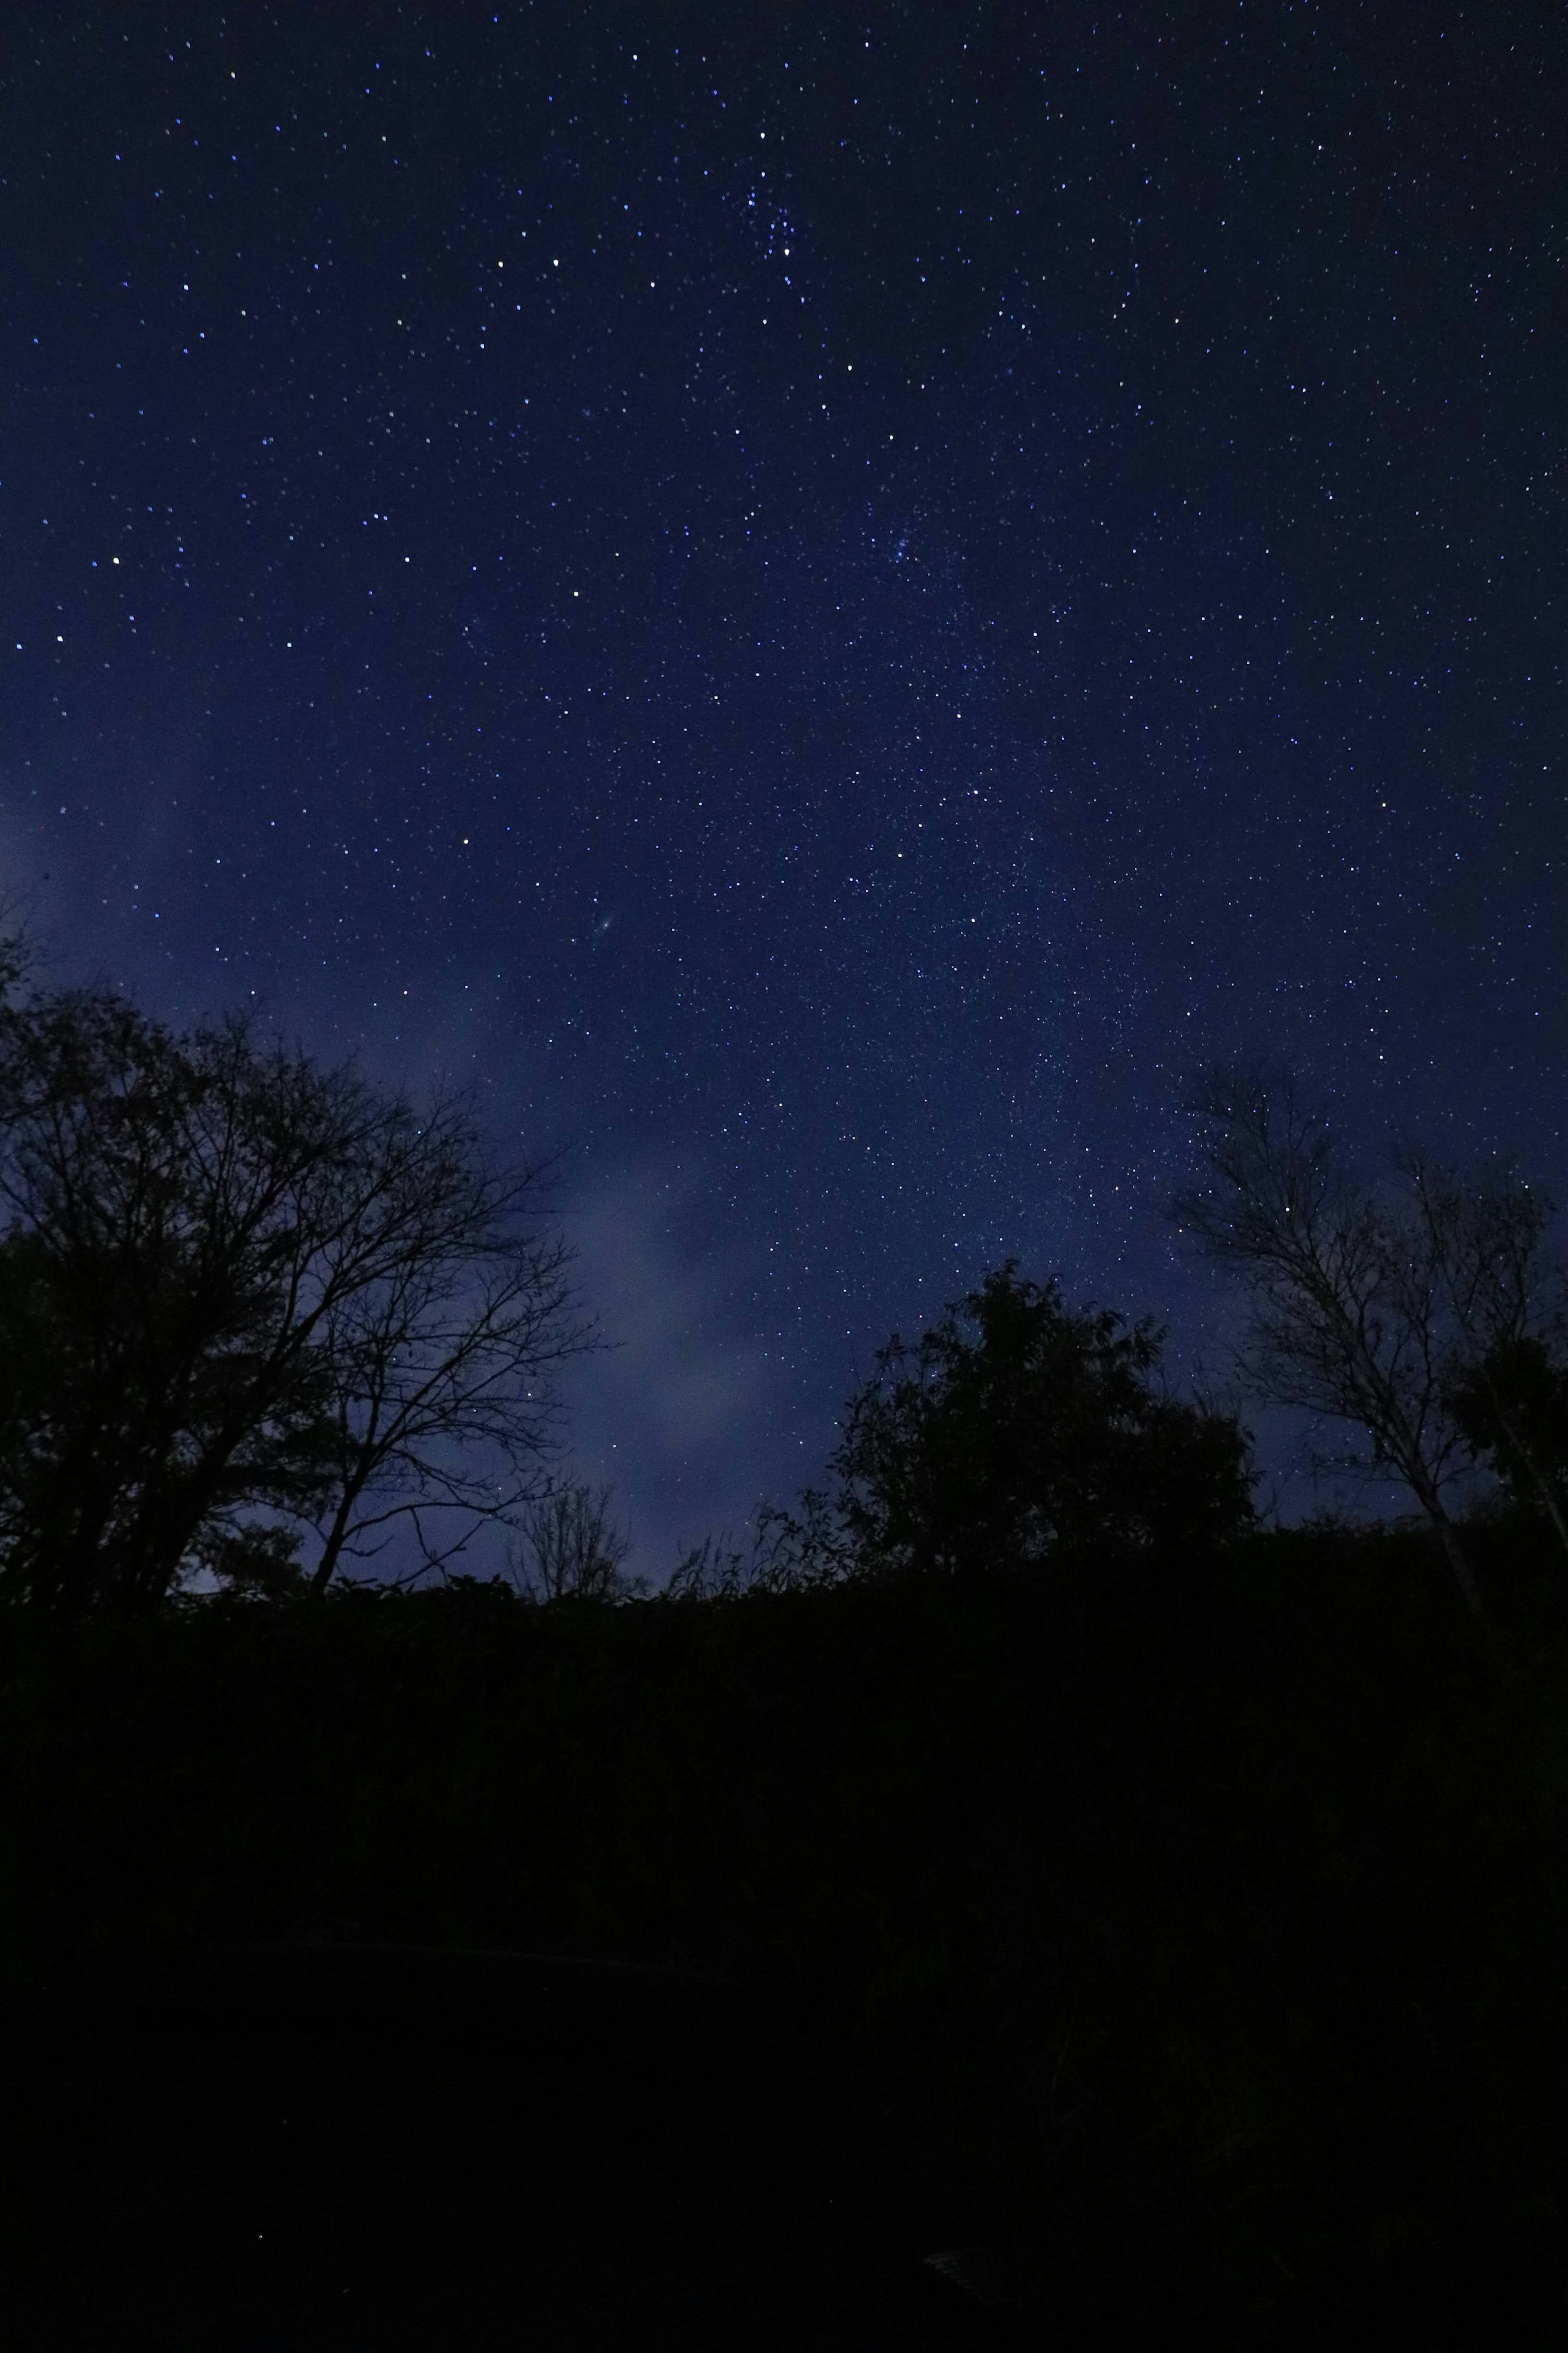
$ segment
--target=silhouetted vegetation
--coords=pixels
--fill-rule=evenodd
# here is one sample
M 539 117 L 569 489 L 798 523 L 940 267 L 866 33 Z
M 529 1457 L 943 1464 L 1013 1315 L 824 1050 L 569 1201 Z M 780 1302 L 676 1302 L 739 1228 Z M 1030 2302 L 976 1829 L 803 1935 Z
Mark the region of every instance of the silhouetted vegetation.
M 1247 1440 L 1233 1417 L 1205 1410 L 1162 1393 L 1155 1381 L 1163 1336 L 1147 1317 L 1130 1327 L 1116 1310 L 1067 1310 L 1055 1282 L 1041 1285 L 1020 1277 L 1011 1261 L 930 1328 L 912 1349 L 896 1336 L 879 1352 L 875 1377 L 849 1404 L 843 1439 L 829 1465 L 839 1473 L 838 1517 L 844 1553 L 860 1569 L 948 1574 L 1044 1560 L 1056 1547 L 1118 1538 L 1139 1545 L 1225 1542 L 1252 1523 Z
M 1161 1388 L 1158 1332 L 1001 1268 L 910 1346 L 895 1337 L 845 1416 L 833 1493 L 763 1516 L 751 1563 L 705 1547 L 653 1599 L 627 1581 L 606 1494 L 532 1481 L 547 1430 L 541 1375 L 580 1332 L 565 1321 L 559 1252 L 516 1238 L 530 1187 L 493 1171 L 465 1113 L 411 1106 L 225 1025 L 177 1040 L 108 997 L 33 997 L 5 1017 L 4 1178 L 12 1218 L 0 1253 L 0 1974 L 14 1998 L 64 1952 L 213 1940 L 351 1936 L 703 1962 L 791 1983 L 868 2059 L 888 2093 L 952 2133 L 1059 2310 L 1173 2337 L 1184 2312 L 1314 2313 L 1344 2343 L 1358 2296 L 1454 2261 L 1548 2260 L 1568 2191 L 1568 1639 L 1554 1549 L 1564 1461 L 1563 1376 L 1541 1323 L 1474 1314 L 1475 1356 L 1447 1353 L 1420 1410 L 1495 1464 L 1517 1502 L 1466 1525 L 1458 1554 L 1488 1620 L 1480 1630 L 1433 1570 L 1433 1534 L 1338 1525 L 1259 1530 L 1242 1429 Z M 300 1525 L 343 1537 L 438 1504 L 514 1526 L 513 1581 L 308 1589 L 296 1567 Z M 1365 1356 L 1403 1413 L 1406 1336 L 1378 1223 L 1331 1188 L 1310 1148 L 1281 1199 L 1342 1275 L 1360 1235 L 1383 1273 L 1356 1301 L 1394 1336 Z M 417 1432 L 441 1409 L 440 1434 L 500 1448 L 505 1515 Z M 1313 1309 L 1327 1349 L 1348 1296 L 1342 1282 Z M 1255 1250 L 1288 1357 L 1289 1301 Z M 211 1594 L 184 1589 L 193 1561 L 222 1572 Z
M 561 1483 L 526 1507 L 521 1515 L 520 1531 L 510 1548 L 510 1569 L 520 1592 L 545 1606 L 567 1599 L 613 1601 L 647 1595 L 649 1586 L 647 1577 L 627 1577 L 624 1567 L 630 1541 L 613 1515 L 611 1487 Z
M 1526 1184 L 1483 1171 L 1466 1176 L 1412 1149 L 1382 1187 L 1357 1181 L 1337 1154 L 1326 1122 L 1302 1106 L 1291 1073 L 1218 1069 L 1189 1108 L 1201 1123 L 1209 1183 L 1179 1194 L 1174 1215 L 1205 1251 L 1239 1274 L 1253 1308 L 1246 1371 L 1258 1395 L 1354 1428 L 1370 1448 L 1371 1467 L 1401 1479 L 1436 1530 L 1472 1612 L 1482 1607 L 1447 1497 L 1468 1451 L 1493 1453 L 1547 1505 L 1565 1543 L 1568 1535 L 1550 1474 L 1554 1438 L 1540 1461 L 1505 1403 L 1517 1393 L 1532 1430 L 1549 1411 L 1539 1382 L 1519 1388 L 1534 1349 L 1560 1322 L 1563 1276 L 1545 1253 L 1552 1204 Z
M 1543 1515 L 1568 1550 L 1568 1366 L 1555 1360 L 1544 1338 L 1526 1334 L 1500 1337 L 1455 1377 L 1448 1401 L 1455 1422 L 1473 1455 L 1488 1461 L 1521 1511 Z
M 455 1559 L 479 1526 L 509 1524 L 544 1490 L 552 1434 L 552 1373 L 587 1336 L 572 1317 L 563 1246 L 539 1229 L 543 1172 L 496 1166 L 465 1103 L 447 1096 L 419 1105 L 344 1067 L 327 1071 L 235 1017 L 177 1037 L 109 990 L 26 991 L 15 951 L 0 959 L 0 1195 L 8 1216 L 0 1242 L 0 1590 L 60 1610 L 158 1601 L 202 1569 L 226 1582 L 278 1591 L 300 1573 L 300 1542 L 314 1540 L 307 1572 L 316 1588 L 403 1530 L 426 1566 Z

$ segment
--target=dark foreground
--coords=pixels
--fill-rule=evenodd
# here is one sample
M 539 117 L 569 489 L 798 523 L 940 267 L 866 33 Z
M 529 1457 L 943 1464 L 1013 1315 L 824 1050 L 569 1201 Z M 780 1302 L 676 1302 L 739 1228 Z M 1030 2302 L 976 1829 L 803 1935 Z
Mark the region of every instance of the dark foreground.
M 1016 2291 L 974 2240 L 975 2201 L 935 2158 L 889 2135 L 870 2104 L 815 2058 L 786 2003 L 689 1974 L 529 1957 L 363 1947 L 212 1949 L 72 1973 L 7 2052 L 8 2346 L 247 2348 L 538 2346 L 977 2348 L 1019 2341 Z
M 1130 2346 L 1459 2348 L 1563 2342 L 1568 2131 L 1568 1647 L 1554 1564 L 1521 1535 L 1479 1539 L 1494 1627 L 1478 1639 L 1422 1545 L 1392 1539 L 1268 1538 L 1219 1562 L 1065 1562 L 1034 1583 L 539 1612 L 479 1588 L 300 1609 L 252 1608 L 70 1635 L 9 1629 L 0 1703 L 1 2287 L 7 2345 Z

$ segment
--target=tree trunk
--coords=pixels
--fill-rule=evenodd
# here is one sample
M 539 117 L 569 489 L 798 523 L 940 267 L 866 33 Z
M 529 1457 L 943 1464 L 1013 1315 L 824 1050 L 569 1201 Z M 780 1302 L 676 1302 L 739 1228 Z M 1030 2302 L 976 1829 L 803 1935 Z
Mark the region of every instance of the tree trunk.
M 1479 1622 L 1487 1623 L 1486 1614 L 1458 1530 L 1440 1506 L 1428 1506 L 1443 1545 L 1446 1555 L 1468 1608 Z
M 360 1463 L 345 1477 L 342 1491 L 321 1556 L 309 1580 L 310 1589 L 315 1594 L 324 1593 L 331 1582 L 351 1530 L 354 1508 L 369 1481 L 372 1465 L 362 1456 Z

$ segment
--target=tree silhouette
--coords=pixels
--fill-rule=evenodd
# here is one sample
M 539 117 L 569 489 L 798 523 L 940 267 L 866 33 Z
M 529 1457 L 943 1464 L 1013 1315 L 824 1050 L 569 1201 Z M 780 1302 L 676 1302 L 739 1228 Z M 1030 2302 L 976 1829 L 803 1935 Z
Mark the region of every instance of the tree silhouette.
M 483 1521 L 507 1518 L 545 1484 L 554 1409 L 550 1374 L 589 1337 L 571 1315 L 564 1246 L 537 1230 L 544 1172 L 494 1166 L 468 1109 L 448 1097 L 422 1108 L 345 1067 L 327 1070 L 233 1018 L 176 1036 L 108 990 L 19 993 L 15 974 L 0 1015 L 0 1591 L 69 1612 L 110 1600 L 160 1600 L 196 1567 L 251 1583 L 277 1584 L 311 1526 L 321 1538 L 318 1584 L 406 1520 L 425 1560 L 450 1559 Z
M 644 1595 L 647 1588 L 646 1578 L 626 1578 L 623 1569 L 629 1541 L 612 1517 L 609 1486 L 562 1485 L 528 1505 L 521 1516 L 520 1536 L 513 1542 L 511 1559 L 514 1579 L 529 1599 L 546 1604 L 570 1599 L 611 1601 Z
M 438 1097 L 419 1110 L 398 1095 L 382 1095 L 323 1232 L 307 1237 L 316 1260 L 331 1270 L 319 1304 L 320 1347 L 331 1369 L 331 1482 L 326 1506 L 316 1517 L 322 1546 L 311 1582 L 323 1588 L 343 1559 L 374 1557 L 397 1523 L 413 1535 L 423 1565 L 442 1568 L 465 1550 L 480 1525 L 511 1525 L 553 1485 L 544 1465 L 554 1450 L 554 1371 L 592 1343 L 586 1326 L 574 1318 L 565 1245 L 533 1228 L 545 1198 L 543 1170 L 498 1168 L 487 1154 L 471 1114 L 460 1100 Z
M 1221 1542 L 1251 1524 L 1247 1439 L 1234 1419 L 1171 1398 L 1156 1383 L 1163 1335 L 1147 1318 L 1131 1326 L 1116 1310 L 1067 1309 L 1055 1279 L 1043 1284 L 1022 1278 L 1009 1260 L 910 1346 L 896 1335 L 878 1355 L 876 1373 L 848 1406 L 840 1443 L 829 1462 L 839 1482 L 832 1513 L 812 1493 L 805 1521 L 789 1523 L 803 1554 L 837 1556 L 859 1571 L 961 1575 L 981 1567 L 1037 1562 L 1057 1546 L 1110 1538 L 1142 1544 Z
M 1525 1183 L 1489 1175 L 1464 1180 L 1422 1154 L 1408 1155 L 1406 1171 L 1423 1226 L 1434 1242 L 1457 1332 L 1445 1403 L 1473 1459 L 1485 1459 L 1519 1504 L 1546 1514 L 1563 1550 L 1568 1550 L 1568 1369 L 1558 1358 L 1567 1327 L 1563 1268 L 1550 1265 L 1545 1242 L 1554 1207 L 1548 1197 Z
M 1563 1548 L 1568 1551 L 1568 1366 L 1554 1358 L 1544 1338 L 1529 1335 L 1498 1340 L 1456 1379 L 1448 1399 L 1457 1425 L 1472 1453 L 1488 1461 L 1517 1503 L 1529 1510 L 1545 1513 Z
M 1421 1153 L 1406 1154 L 1394 1187 L 1374 1191 L 1352 1178 L 1338 1161 L 1325 1124 L 1302 1107 L 1289 1071 L 1213 1070 L 1189 1108 L 1201 1123 L 1210 1183 L 1178 1194 L 1173 1214 L 1208 1256 L 1237 1270 L 1250 1295 L 1253 1317 L 1243 1363 L 1258 1390 L 1272 1400 L 1358 1426 L 1370 1440 L 1373 1466 L 1403 1479 L 1436 1531 L 1468 1607 L 1479 1615 L 1482 1605 L 1447 1498 L 1467 1443 L 1453 1401 L 1486 1364 L 1492 1347 L 1510 1348 L 1530 1332 L 1537 1309 L 1547 1206 L 1526 1187 L 1489 1177 L 1464 1180 Z

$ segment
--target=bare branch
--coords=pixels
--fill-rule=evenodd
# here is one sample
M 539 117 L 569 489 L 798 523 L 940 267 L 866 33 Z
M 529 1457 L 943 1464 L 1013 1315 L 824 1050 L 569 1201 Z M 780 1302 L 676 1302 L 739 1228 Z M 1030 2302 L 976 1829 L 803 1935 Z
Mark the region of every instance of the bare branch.
M 611 1517 L 611 1488 L 563 1484 L 532 1504 L 525 1513 L 511 1556 L 512 1575 L 521 1590 L 539 1603 L 552 1604 L 569 1599 L 618 1601 L 647 1591 L 646 1579 L 627 1579 L 622 1568 L 629 1541 Z
M 1526 1187 L 1460 1179 L 1419 1152 L 1405 1154 L 1394 1189 L 1372 1190 L 1352 1181 L 1336 1160 L 1327 1125 L 1303 1111 L 1288 1071 L 1213 1071 L 1188 1108 L 1201 1125 L 1208 1182 L 1176 1197 L 1175 1221 L 1205 1255 L 1234 1269 L 1250 1296 L 1252 1318 L 1242 1363 L 1261 1397 L 1359 1428 L 1370 1450 L 1372 1469 L 1390 1471 L 1406 1484 L 1438 1532 L 1469 1607 L 1479 1611 L 1479 1597 L 1445 1498 L 1461 1468 L 1465 1441 L 1451 1405 L 1457 1373 L 1500 1336 L 1528 1324 L 1543 1218 Z
M 467 1100 L 444 1092 L 425 1105 L 366 1082 L 352 1065 L 327 1070 L 236 1018 L 176 1037 L 108 991 L 20 995 L 14 987 L 0 996 L 0 1319 L 13 1362 L 40 1362 L 35 1381 L 15 1385 L 0 1424 L 0 1572 L 13 1588 L 70 1608 L 107 1594 L 156 1599 L 226 1530 L 220 1556 L 247 1561 L 242 1525 L 257 1510 L 316 1528 L 321 1549 L 312 1581 L 323 1585 L 368 1533 L 401 1517 L 427 1558 L 446 1562 L 487 1522 L 506 1521 L 548 1484 L 560 1366 L 595 1340 L 571 1297 L 566 1248 L 543 1229 L 551 1170 L 494 1163 Z

